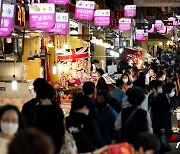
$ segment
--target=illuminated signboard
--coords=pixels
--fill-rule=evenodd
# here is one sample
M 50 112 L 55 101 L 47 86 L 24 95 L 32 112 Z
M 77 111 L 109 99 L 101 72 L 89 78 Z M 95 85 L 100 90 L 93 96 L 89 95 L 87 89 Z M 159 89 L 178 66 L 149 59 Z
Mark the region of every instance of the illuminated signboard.
M 16 6 L 15 21 L 15 25 L 24 27 L 26 24 L 26 13 L 25 4 L 25 0 L 16 0 L 17 4 Z

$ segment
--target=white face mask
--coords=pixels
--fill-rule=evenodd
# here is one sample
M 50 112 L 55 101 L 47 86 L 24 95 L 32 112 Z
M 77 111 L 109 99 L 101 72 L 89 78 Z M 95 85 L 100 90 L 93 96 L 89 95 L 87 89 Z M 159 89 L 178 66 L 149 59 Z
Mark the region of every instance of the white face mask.
M 17 133 L 19 126 L 17 123 L 5 122 L 1 122 L 0 127 L 1 125 L 1 130 L 4 134 L 11 135 L 15 135 L 13 134 Z
M 163 92 L 163 89 L 162 88 L 158 88 L 157 91 L 159 94 Z
M 123 79 L 123 82 L 126 83 L 128 82 L 128 79 Z
M 173 89 L 170 94 L 169 92 L 169 97 L 174 97 L 175 93 L 175 91 Z

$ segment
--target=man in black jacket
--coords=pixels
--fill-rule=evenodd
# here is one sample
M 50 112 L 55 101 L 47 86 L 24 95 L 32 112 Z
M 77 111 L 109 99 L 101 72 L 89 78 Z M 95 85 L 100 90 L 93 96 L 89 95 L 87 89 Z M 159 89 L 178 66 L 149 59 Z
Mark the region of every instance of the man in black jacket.
M 29 125 L 27 126 L 31 126 L 33 125 L 32 123 L 33 119 L 31 118 L 33 118 L 32 114 L 33 116 L 36 106 L 36 105 L 39 101 L 39 100 L 37 96 L 37 91 L 38 87 L 45 83 L 47 83 L 47 81 L 43 78 L 37 78 L 33 83 L 35 94 L 36 92 L 36 98 L 33 98 L 24 104 L 22 108 L 22 113 L 25 119 L 27 124 Z
M 75 140 L 78 151 L 78 153 L 82 153 L 91 152 L 98 148 L 104 146 L 104 143 L 100 134 L 99 129 L 95 120 L 92 118 L 88 116 L 90 104 L 88 96 L 82 95 L 77 95 L 72 102 L 71 110 L 71 114 L 67 117 L 66 122 L 68 130 L 71 132 Z
M 89 81 L 88 81 L 84 83 L 83 86 L 83 91 L 84 95 L 88 96 L 89 97 L 90 105 L 89 112 L 89 116 L 95 118 L 93 119 L 97 120 L 97 114 L 95 110 L 96 106 L 94 101 L 92 99 L 94 95 L 95 89 L 95 84 L 93 82 Z

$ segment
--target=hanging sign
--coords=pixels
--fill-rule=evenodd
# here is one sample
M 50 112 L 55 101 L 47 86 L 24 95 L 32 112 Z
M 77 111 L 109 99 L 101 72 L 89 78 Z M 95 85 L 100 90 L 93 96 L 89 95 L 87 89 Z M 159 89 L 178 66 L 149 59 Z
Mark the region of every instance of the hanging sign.
M 69 0 L 49 0 L 46 2 L 51 3 L 58 4 L 65 5 L 69 3 L 71 1 Z
M 160 34 L 165 34 L 166 32 L 166 26 L 164 26 L 163 29 L 158 31 Z
M 155 23 L 155 28 L 158 30 L 163 30 L 164 26 L 164 22 L 163 24 L 162 20 L 156 20 Z
M 136 5 L 125 5 L 124 10 L 124 16 L 127 17 L 135 17 L 136 15 Z
M 176 15 L 177 19 L 177 26 L 180 26 L 180 15 Z
M 52 29 L 48 29 L 44 31 L 47 32 L 52 32 L 57 34 L 66 35 L 68 33 L 69 27 L 69 14 L 67 13 L 62 13 L 56 12 L 56 20 L 55 25 Z
M 179 26 L 180 24 L 180 22 L 177 16 L 177 21 L 176 18 L 172 17 L 168 18 L 168 20 L 169 22 L 173 22 L 173 25 L 169 25 L 171 24 L 169 23 L 170 24 L 166 26 L 173 26 L 174 25 L 175 26 Z
M 140 41 L 144 40 L 144 29 L 136 29 L 136 40 Z
M 173 26 L 167 26 L 167 31 L 170 32 L 173 30 Z
M 122 18 L 120 19 L 119 20 L 119 31 L 126 31 L 131 30 L 131 19 L 129 18 Z
M 30 4 L 29 11 L 29 27 L 33 29 L 52 29 L 50 28 L 54 27 L 55 21 L 55 4 L 45 3 L 36 3 L 31 5 Z
M 152 24 L 152 26 L 150 30 L 146 29 L 146 32 L 149 33 L 154 33 L 155 29 L 154 31 L 154 24 Z
M 1 37 L 5 37 L 11 35 L 13 29 L 14 13 L 14 5 L 4 4 L 3 3 L 2 12 L 2 16 L 0 30 L 0 35 Z
M 94 26 L 109 26 L 110 22 L 110 10 L 96 10 L 94 13 Z
M 76 4 L 75 15 L 75 19 L 84 20 L 92 20 L 94 16 L 94 10 L 95 2 L 91 1 L 78 1 Z

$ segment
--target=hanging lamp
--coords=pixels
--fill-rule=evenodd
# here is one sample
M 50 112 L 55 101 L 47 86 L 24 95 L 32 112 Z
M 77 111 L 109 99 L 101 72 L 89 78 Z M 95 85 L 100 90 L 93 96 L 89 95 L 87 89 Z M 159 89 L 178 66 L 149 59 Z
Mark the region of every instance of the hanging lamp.
M 31 42 L 30 44 L 30 50 L 28 58 L 28 60 L 34 60 L 34 57 L 31 50 Z
M 14 73 L 12 81 L 12 90 L 15 91 L 17 90 L 17 81 L 15 75 L 15 61 L 14 64 Z
M 37 49 L 35 49 L 34 53 L 34 58 L 40 58 L 40 56 L 38 54 Z M 37 42 L 35 40 L 35 48 L 37 47 Z

